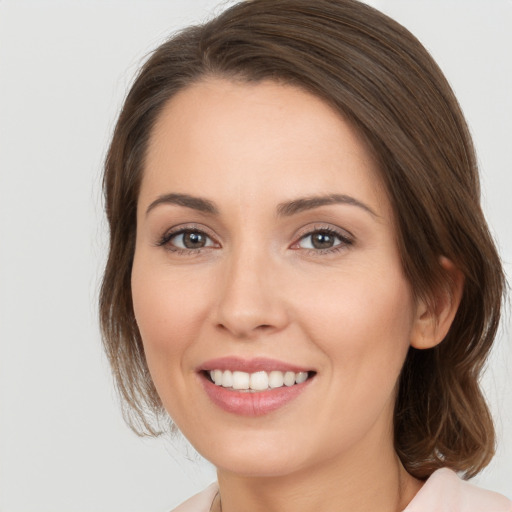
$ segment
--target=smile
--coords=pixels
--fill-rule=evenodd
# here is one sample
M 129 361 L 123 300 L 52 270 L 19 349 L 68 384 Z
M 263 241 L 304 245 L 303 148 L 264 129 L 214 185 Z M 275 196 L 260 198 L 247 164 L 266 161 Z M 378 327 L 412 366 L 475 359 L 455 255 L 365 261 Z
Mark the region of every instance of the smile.
M 239 391 L 256 392 L 266 391 L 270 389 L 277 389 L 285 386 L 290 387 L 305 382 L 308 378 L 308 372 L 297 372 L 287 371 L 285 372 L 276 370 L 268 372 L 266 371 L 260 371 L 252 373 L 241 371 L 222 370 L 217 369 L 209 371 L 209 376 L 211 380 L 215 385 L 230 389 Z
M 198 373 L 203 388 L 212 403 L 227 412 L 238 415 L 256 417 L 270 413 L 291 403 L 313 384 L 317 372 L 283 362 L 265 358 L 246 360 L 235 357 L 228 357 L 212 360 L 203 364 Z

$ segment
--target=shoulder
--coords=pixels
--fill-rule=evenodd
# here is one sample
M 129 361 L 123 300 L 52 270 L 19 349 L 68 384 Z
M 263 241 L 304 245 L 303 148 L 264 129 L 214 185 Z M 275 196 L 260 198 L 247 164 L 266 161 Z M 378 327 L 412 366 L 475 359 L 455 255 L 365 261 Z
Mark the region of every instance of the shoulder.
M 411 502 L 403 512 L 512 512 L 512 501 L 497 493 L 479 488 L 472 484 L 459 478 L 455 472 L 447 468 L 443 468 L 434 472 Z
M 201 492 L 193 496 L 171 511 L 172 512 L 209 512 L 212 502 L 218 490 L 217 484 L 213 483 L 208 487 Z

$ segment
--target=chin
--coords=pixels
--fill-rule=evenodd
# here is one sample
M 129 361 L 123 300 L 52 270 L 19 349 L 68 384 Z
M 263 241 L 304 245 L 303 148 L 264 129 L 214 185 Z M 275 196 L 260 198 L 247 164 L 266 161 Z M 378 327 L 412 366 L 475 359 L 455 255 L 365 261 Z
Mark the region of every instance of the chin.
M 220 470 L 235 474 L 241 477 L 261 478 L 280 477 L 288 475 L 299 470 L 301 466 L 300 462 L 293 457 L 289 457 L 283 454 L 275 454 L 274 457 L 268 457 L 266 453 L 261 453 L 251 457 L 236 455 L 226 457 L 225 455 L 215 460 L 210 461 Z
M 223 439 L 209 437 L 207 446 L 200 443 L 196 447 L 197 451 L 214 465 L 217 469 L 238 475 L 242 477 L 276 477 L 288 475 L 308 466 L 307 453 L 318 453 L 312 446 L 309 450 L 303 440 L 291 438 L 290 434 L 274 433 L 263 431 L 250 433 L 246 432 L 238 436 L 232 432 Z

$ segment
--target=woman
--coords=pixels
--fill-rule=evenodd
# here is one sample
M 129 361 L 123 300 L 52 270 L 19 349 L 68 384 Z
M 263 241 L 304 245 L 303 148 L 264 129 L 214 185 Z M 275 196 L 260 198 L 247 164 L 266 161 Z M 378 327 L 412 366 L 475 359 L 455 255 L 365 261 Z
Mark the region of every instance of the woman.
M 505 498 L 462 482 L 454 471 L 470 478 L 488 464 L 493 454 L 495 430 L 477 381 L 496 334 L 504 285 L 503 271 L 480 208 L 476 160 L 464 119 L 446 79 L 418 41 L 401 26 L 370 7 L 352 0 L 256 0 L 236 5 L 203 26 L 189 28 L 159 47 L 144 65 L 123 106 L 107 157 L 104 184 L 112 241 L 101 294 L 101 318 L 105 344 L 122 397 L 129 404 L 133 429 L 156 435 L 164 428 L 166 413 L 200 453 L 217 467 L 218 483 L 176 510 L 182 511 L 331 510 L 512 511 L 512 504 Z

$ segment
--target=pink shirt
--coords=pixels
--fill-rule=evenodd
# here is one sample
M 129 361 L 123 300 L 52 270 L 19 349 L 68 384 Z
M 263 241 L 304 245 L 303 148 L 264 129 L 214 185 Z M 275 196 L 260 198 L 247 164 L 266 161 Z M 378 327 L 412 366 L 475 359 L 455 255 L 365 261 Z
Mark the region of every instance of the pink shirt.
M 434 472 L 403 512 L 512 512 L 512 501 L 497 493 L 478 488 L 472 484 L 462 480 L 452 470 L 444 468 Z M 218 488 L 216 484 L 212 484 L 202 492 L 194 496 L 176 508 L 171 512 L 209 512 L 213 500 L 217 492 Z

